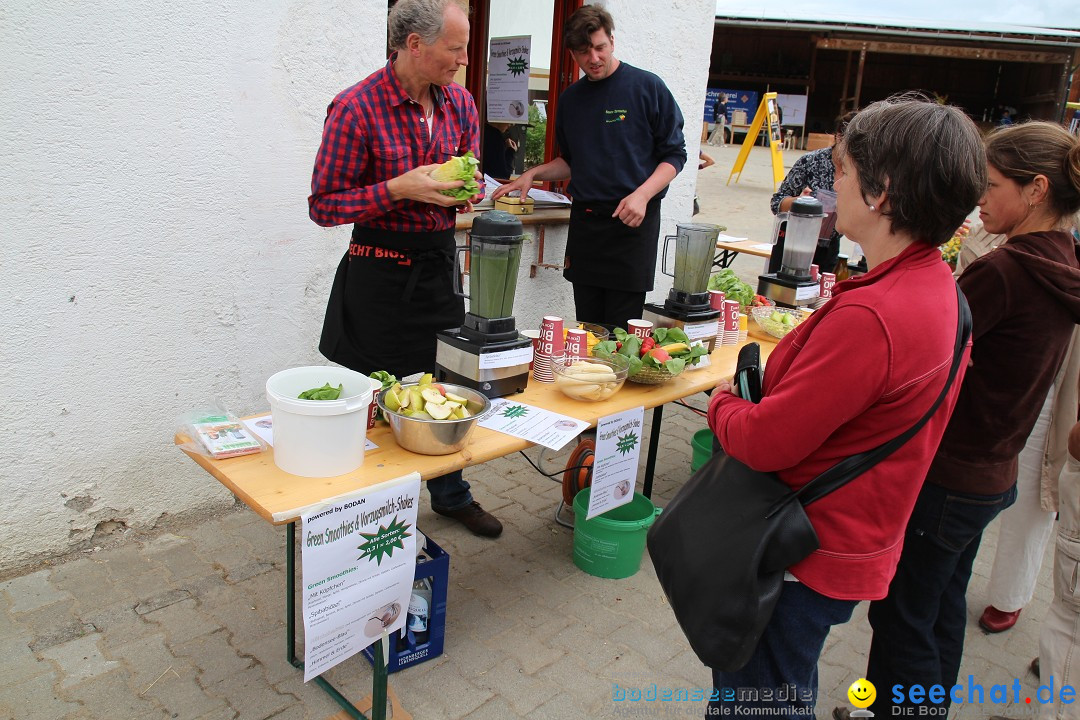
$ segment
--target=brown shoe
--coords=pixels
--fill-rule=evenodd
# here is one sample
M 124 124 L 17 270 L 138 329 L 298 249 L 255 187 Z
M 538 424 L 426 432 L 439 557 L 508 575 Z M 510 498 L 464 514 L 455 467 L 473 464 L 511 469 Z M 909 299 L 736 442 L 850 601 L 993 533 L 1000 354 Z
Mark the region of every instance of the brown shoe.
M 484 537 L 497 537 L 501 534 L 503 527 L 500 521 L 481 507 L 475 500 L 461 509 L 447 511 L 432 507 L 435 513 L 457 520 L 467 527 L 473 534 Z

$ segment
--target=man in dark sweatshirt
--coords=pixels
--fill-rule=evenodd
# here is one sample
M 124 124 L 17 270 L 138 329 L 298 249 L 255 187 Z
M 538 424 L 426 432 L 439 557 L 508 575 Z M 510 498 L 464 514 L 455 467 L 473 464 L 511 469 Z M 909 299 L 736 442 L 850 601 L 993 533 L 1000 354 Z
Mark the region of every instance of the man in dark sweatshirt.
M 619 61 L 614 55 L 614 24 L 610 14 L 601 7 L 586 4 L 565 22 L 563 40 L 585 76 L 566 89 L 559 99 L 554 120 L 560 155 L 548 163 L 527 170 L 514 182 L 500 187 L 491 194 L 495 199 L 516 189 L 526 195 L 534 180 L 570 180 L 568 189 L 573 198 L 566 251 L 565 277 L 573 283 L 577 320 L 625 328 L 627 319 L 641 318 L 646 293 L 653 288 L 660 222 L 660 200 L 686 160 L 682 114 L 670 91 L 656 75 Z

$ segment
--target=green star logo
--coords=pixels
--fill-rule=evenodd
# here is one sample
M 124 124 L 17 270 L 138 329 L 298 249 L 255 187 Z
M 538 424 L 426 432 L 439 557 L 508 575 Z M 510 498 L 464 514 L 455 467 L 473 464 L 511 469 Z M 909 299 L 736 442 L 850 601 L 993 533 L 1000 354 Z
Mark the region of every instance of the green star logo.
M 380 526 L 376 533 L 360 533 L 365 540 L 358 548 L 362 553 L 358 560 L 366 558 L 375 560 L 377 564 L 381 565 L 381 560 L 384 556 L 388 558 L 392 556 L 394 548 L 404 549 L 403 539 L 412 536 L 408 531 L 411 526 L 406 523 L 398 523 L 396 515 L 388 526 Z
M 528 408 L 520 405 L 512 405 L 505 408 L 502 413 L 503 417 L 511 419 L 523 417 L 528 414 Z
M 619 453 L 624 455 L 632 451 L 638 444 L 640 438 L 632 431 L 625 435 L 619 436 L 616 448 Z
M 525 57 L 522 56 L 519 56 L 508 59 L 508 71 L 515 76 L 523 74 L 527 71 L 528 67 Z

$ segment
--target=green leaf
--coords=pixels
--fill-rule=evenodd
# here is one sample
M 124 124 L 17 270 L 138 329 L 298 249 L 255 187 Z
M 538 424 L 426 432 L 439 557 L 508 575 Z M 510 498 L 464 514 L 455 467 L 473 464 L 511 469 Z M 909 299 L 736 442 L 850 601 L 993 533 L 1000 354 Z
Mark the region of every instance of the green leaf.
M 685 360 L 681 358 L 673 358 L 664 362 L 664 366 L 670 374 L 674 376 L 679 374 L 685 369 Z
M 629 357 L 628 377 L 637 374 L 641 370 L 642 366 L 642 360 L 638 357 Z
M 328 382 L 323 386 L 318 388 L 314 388 L 301 392 L 298 396 L 299 399 L 312 400 L 338 400 L 344 385 L 340 385 L 336 388 L 332 387 Z
M 614 335 L 616 340 L 620 342 L 625 342 L 626 338 L 630 336 L 624 329 L 616 327 L 614 330 Z
M 654 329 L 652 336 L 658 346 L 663 345 L 670 341 L 668 340 L 670 328 L 659 327 Z
M 640 355 L 641 339 L 633 335 L 629 335 L 623 341 L 622 348 L 618 351 L 622 354 L 632 358 L 636 358 Z
M 689 344 L 690 340 L 686 334 L 681 328 L 673 327 L 668 330 L 667 337 L 667 343 L 671 343 L 680 342 Z

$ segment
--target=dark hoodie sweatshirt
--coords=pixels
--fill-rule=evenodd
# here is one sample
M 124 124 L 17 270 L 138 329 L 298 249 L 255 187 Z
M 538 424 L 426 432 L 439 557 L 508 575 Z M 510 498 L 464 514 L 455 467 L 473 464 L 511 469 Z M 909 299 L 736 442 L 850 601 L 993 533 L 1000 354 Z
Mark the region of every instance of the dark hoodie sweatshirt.
M 970 304 L 973 320 L 972 366 L 967 370 L 953 414 L 927 476 L 927 481 L 956 491 L 989 496 L 1007 491 L 1016 481 L 1018 455 L 1024 446 L 1065 355 L 1075 324 L 1080 323 L 1080 251 L 1069 233 L 1052 231 L 1019 235 L 971 264 L 958 280 Z

